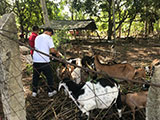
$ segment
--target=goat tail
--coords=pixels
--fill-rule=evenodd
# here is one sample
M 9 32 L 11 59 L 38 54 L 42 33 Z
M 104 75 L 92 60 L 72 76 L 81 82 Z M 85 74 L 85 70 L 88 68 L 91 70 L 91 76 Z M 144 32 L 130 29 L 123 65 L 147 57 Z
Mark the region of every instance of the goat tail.
M 121 85 L 117 84 L 116 85 L 118 89 L 119 90 L 120 90 L 120 86 Z
M 120 85 L 116 86 L 119 88 L 117 89 L 120 89 Z

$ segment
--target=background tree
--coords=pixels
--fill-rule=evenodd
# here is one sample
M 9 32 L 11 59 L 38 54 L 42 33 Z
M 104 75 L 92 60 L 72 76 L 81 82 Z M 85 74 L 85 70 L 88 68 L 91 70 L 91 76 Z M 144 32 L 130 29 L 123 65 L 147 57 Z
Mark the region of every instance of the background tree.
M 36 25 L 40 26 L 44 24 L 42 8 L 40 2 L 40 0 L 27 0 L 19 1 L 21 0 L 16 0 L 14 4 L 13 5 L 13 11 L 16 13 L 19 27 L 21 34 L 25 34 L 25 38 L 27 39 L 28 38 L 28 34 L 31 30 L 32 26 Z M 58 8 L 57 6 L 59 5 L 54 4 L 53 1 L 51 1 L 47 0 L 46 2 L 47 10 L 49 15 L 49 19 L 62 19 L 62 16 L 60 12 L 61 12 Z
M 40 0 L 43 13 L 44 22 L 46 27 L 50 27 L 51 26 L 48 15 L 48 10 L 47 9 L 45 0 Z
M 21 34 L 25 34 L 25 36 L 26 40 L 28 36 L 28 32 L 31 30 L 32 26 L 37 25 L 43 24 L 42 15 L 41 16 L 42 10 L 39 8 L 41 8 L 39 2 L 41 1 L 37 0 L 26 0 L 22 1 L 16 0 L 13 6 L 13 10 L 17 16 L 20 30 Z
M 75 20 L 90 19 L 94 19 L 96 22 L 99 31 L 103 31 L 108 38 L 109 39 L 111 39 L 113 34 L 113 10 L 112 1 L 114 0 L 105 0 L 107 1 L 101 0 L 61 0 L 60 2 L 56 2 L 56 0 L 50 1 L 52 0 L 46 0 L 46 6 L 48 13 L 49 20 Z M 160 10 L 159 5 L 160 7 L 160 1 L 158 0 L 142 0 L 144 1 L 138 0 L 115 0 L 115 29 L 120 32 L 119 35 L 121 35 L 121 30 L 123 35 L 127 35 L 128 37 L 134 33 L 138 34 L 137 32 L 142 33 L 145 31 L 146 36 L 150 33 L 152 34 L 156 27 L 157 32 L 159 29 L 159 22 Z M 2 13 L 7 12 L 13 11 L 15 12 L 17 16 L 17 20 L 19 28 L 22 34 L 25 34 L 27 39 L 27 37 L 28 33 L 31 29 L 33 25 L 37 25 L 42 26 L 40 25 L 44 24 L 42 10 L 40 2 L 40 0 L 17 0 L 13 1 L 13 5 L 8 4 L 7 0 L 2 0 L 4 1 L 0 1 L 0 6 L 2 6 L 0 10 L 0 14 L 4 14 Z M 69 15 L 64 9 L 68 6 L 70 13 Z
M 152 1 L 152 0 L 139 1 L 135 0 L 116 0 L 115 3 L 115 12 L 116 20 L 115 18 L 116 24 L 116 30 L 117 30 L 124 25 L 127 26 L 129 25 L 129 27 L 127 27 L 128 31 L 128 37 L 130 34 L 130 32 L 132 24 L 135 20 L 140 14 L 140 17 L 141 21 L 137 21 L 140 23 L 141 22 L 143 23 L 145 17 L 145 20 L 149 20 L 150 26 L 145 29 L 147 30 L 151 29 L 150 31 L 154 29 L 153 26 L 155 25 L 153 25 L 159 18 L 157 14 L 158 8 L 159 10 L 158 6 L 160 2 L 156 0 Z M 107 30 L 107 33 L 108 39 L 111 39 L 111 37 L 113 33 L 113 16 L 112 0 L 105 0 L 107 1 L 99 0 L 100 1 L 94 0 L 84 0 L 81 4 L 82 7 L 81 8 L 84 12 L 85 14 L 89 14 L 90 18 L 92 18 L 96 20 L 96 22 L 100 23 L 98 27 L 104 31 Z M 150 6 L 146 9 L 145 7 L 147 3 Z M 145 10 L 150 11 L 149 13 L 151 14 L 146 14 Z M 126 32 L 125 30 L 124 32 Z M 148 22 L 147 23 L 148 25 Z
M 142 4 L 142 7 L 141 5 L 142 9 L 140 14 L 141 16 L 141 22 L 142 20 L 145 24 L 145 36 L 146 36 L 151 33 L 153 33 L 154 27 L 154 23 L 159 20 L 159 16 L 160 17 L 158 13 L 158 12 L 160 8 L 158 6 L 160 5 L 160 1 L 154 0 L 153 1 L 149 0 L 145 0 Z
M 7 13 L 11 12 L 11 8 L 10 10 L 11 5 L 6 1 L 8 0 L 1 0 L 0 3 L 0 16 L 6 13 Z

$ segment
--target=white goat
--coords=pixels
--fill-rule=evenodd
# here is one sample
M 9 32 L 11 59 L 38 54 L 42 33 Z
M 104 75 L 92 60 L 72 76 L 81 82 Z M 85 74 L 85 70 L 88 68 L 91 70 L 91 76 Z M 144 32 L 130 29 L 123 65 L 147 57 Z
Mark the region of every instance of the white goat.
M 97 108 L 104 109 L 110 108 L 113 104 L 117 104 L 117 108 L 119 115 L 120 119 L 121 117 L 121 107 L 122 109 L 121 97 L 119 89 L 119 85 L 111 78 L 101 78 L 97 80 L 95 81 L 97 82 L 91 82 L 89 81 L 84 84 L 77 84 L 71 80 L 67 78 L 64 78 L 59 84 L 59 90 L 60 90 L 62 86 L 66 92 L 67 92 L 69 96 L 75 103 L 79 109 L 89 117 L 89 111 Z

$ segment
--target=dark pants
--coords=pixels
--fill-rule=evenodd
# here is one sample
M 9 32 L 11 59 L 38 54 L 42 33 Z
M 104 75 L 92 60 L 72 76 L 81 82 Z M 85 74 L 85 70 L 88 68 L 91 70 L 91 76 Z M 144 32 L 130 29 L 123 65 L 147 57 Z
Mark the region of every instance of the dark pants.
M 40 73 L 43 73 L 46 77 L 48 85 L 47 88 L 48 86 L 48 92 L 52 92 L 53 90 L 53 78 L 52 71 L 51 67 L 49 63 L 33 63 L 33 81 L 32 82 L 33 92 L 37 92 L 38 88 L 39 79 L 40 75 Z

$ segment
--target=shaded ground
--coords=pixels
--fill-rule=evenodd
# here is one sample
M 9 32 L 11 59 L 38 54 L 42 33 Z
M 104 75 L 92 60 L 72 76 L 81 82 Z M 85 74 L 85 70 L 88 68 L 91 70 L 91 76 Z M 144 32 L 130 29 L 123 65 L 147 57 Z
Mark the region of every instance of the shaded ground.
M 160 56 L 158 56 L 158 54 L 160 46 L 160 41 L 157 39 L 153 39 L 149 38 L 147 39 L 130 39 L 132 40 L 123 39 L 117 40 L 117 42 L 114 49 L 116 51 L 116 55 L 115 60 L 119 62 L 126 61 L 136 67 L 138 67 L 142 65 L 146 65 L 150 64 L 152 60 L 156 58 L 160 58 Z M 86 42 L 79 44 L 81 45 L 76 45 L 76 43 L 73 45 L 74 49 L 74 50 L 71 48 L 72 49 L 68 49 L 68 54 L 72 55 L 71 54 L 75 53 L 75 57 L 77 54 L 77 50 L 83 51 L 85 54 L 89 54 L 89 46 L 91 46 L 94 50 L 100 52 L 98 53 L 104 57 L 108 57 L 106 58 L 111 59 L 111 48 L 109 48 L 113 45 L 111 43 L 107 43 L 105 42 L 101 43 L 93 41 L 86 41 Z

